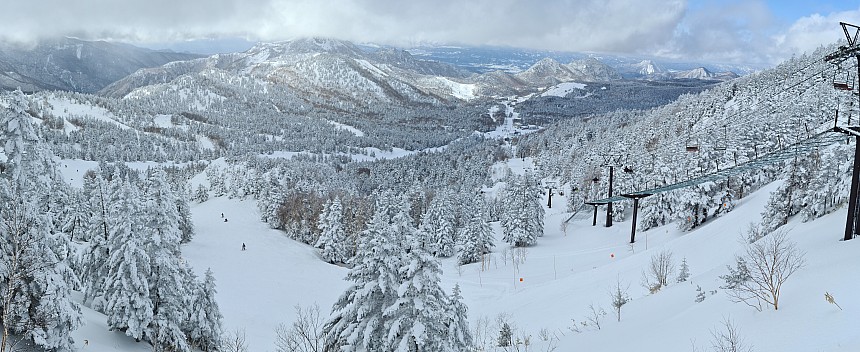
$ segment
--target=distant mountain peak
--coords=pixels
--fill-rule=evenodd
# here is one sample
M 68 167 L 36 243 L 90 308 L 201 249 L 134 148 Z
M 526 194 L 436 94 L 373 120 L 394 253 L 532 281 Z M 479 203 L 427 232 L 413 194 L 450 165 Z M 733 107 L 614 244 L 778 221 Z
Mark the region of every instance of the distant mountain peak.
M 635 65 L 638 69 L 639 74 L 646 75 L 651 75 L 658 74 L 664 72 L 664 70 L 655 64 L 653 61 L 645 59 L 641 61 Z

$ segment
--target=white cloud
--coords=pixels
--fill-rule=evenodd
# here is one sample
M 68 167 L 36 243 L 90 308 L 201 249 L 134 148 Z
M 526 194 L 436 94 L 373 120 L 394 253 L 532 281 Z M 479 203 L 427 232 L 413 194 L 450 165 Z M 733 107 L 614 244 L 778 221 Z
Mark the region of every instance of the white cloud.
M 264 40 L 280 40 L 303 36 L 327 36 L 352 40 L 399 44 L 426 42 L 503 45 L 559 50 L 629 51 L 642 49 L 668 39 L 684 12 L 687 0 L 545 0 L 537 2 L 526 0 L 208 0 L 89 0 L 77 1 L 54 0 L 8 1 L 0 15 L 0 38 L 22 40 L 68 35 L 91 39 L 109 39 L 142 42 L 154 42 L 229 35 Z
M 791 25 L 784 33 L 774 36 L 774 39 L 776 43 L 775 54 L 782 57 L 790 57 L 791 54 L 798 53 L 810 52 L 822 45 L 832 43 L 845 38 L 844 32 L 838 22 L 844 22 L 856 25 L 860 25 L 860 6 L 856 10 L 837 12 L 824 15 L 816 14 L 801 18 Z
M 860 21 L 860 9 L 805 17 L 790 25 L 783 25 L 774 20 L 764 0 L 697 0 L 692 5 L 686 0 L 300 0 L 23 0 L 5 2 L 0 13 L 0 39 L 26 41 L 47 37 L 72 36 L 88 39 L 105 39 L 140 43 L 161 43 L 191 39 L 226 37 L 241 37 L 253 40 L 273 41 L 308 36 L 323 36 L 350 40 L 407 46 L 414 43 L 431 43 L 510 46 L 565 51 L 589 51 L 652 54 L 691 60 L 724 61 L 772 64 L 799 52 L 808 51 L 841 38 L 838 21 Z

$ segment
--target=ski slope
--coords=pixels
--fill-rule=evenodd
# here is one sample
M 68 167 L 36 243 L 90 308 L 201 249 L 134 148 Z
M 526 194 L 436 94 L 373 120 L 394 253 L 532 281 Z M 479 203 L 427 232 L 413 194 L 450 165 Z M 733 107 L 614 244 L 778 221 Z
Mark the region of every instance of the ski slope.
M 472 329 L 482 328 L 477 342 L 493 345 L 499 329 L 495 318 L 504 313 L 514 327 L 514 337 L 529 338 L 529 350 L 586 351 L 670 351 L 710 351 L 712 334 L 727 317 L 737 326 L 747 345 L 758 351 L 860 351 L 860 334 L 852 331 L 860 322 L 860 303 L 850 298 L 860 287 L 855 277 L 860 269 L 860 239 L 840 242 L 845 216 L 845 209 L 806 224 L 793 219 L 786 227 L 789 236 L 805 253 L 806 265 L 784 285 L 779 311 L 767 310 L 760 312 L 728 298 L 719 278 L 743 247 L 741 233 L 749 223 L 758 220 L 771 192 L 779 186 L 778 181 L 740 200 L 734 210 L 689 232 L 680 232 L 674 224 L 637 233 L 637 244 L 629 246 L 630 221 L 618 222 L 613 227 L 591 226 L 591 213 L 576 216 L 566 227 L 561 226 L 570 214 L 564 211 L 565 197 L 553 197 L 554 208 L 546 209 L 545 233 L 536 246 L 517 252 L 499 240 L 485 262 L 458 267 L 454 258 L 442 259 L 444 273 L 441 284 L 449 292 L 456 283 L 461 286 Z M 291 324 L 295 318 L 294 306 L 318 304 L 324 316 L 349 283 L 343 280 L 348 270 L 322 262 L 312 247 L 293 241 L 260 221 L 255 201 L 219 197 L 191 207 L 196 234 L 191 243 L 183 246 L 183 256 L 201 276 L 208 267 L 214 271 L 226 332 L 244 330 L 250 351 L 273 351 L 277 324 Z M 120 333 L 106 331 L 103 315 L 85 309 L 86 326 L 73 333 L 81 350 L 128 351 L 148 350 L 146 343 L 136 343 Z M 663 250 L 671 250 L 677 267 L 685 257 L 692 273 L 688 282 L 674 283 L 653 295 L 640 285 L 641 276 L 652 255 Z M 609 289 L 618 280 L 626 287 L 632 300 L 622 308 L 622 320 L 617 323 L 610 305 Z M 574 333 L 570 328 L 573 319 L 578 323 L 587 319 L 589 304 L 602 307 L 608 314 L 601 319 L 601 328 L 585 327 Z M 511 159 L 509 172 L 520 173 L 531 166 L 528 159 Z M 695 303 L 697 284 L 707 293 L 704 302 Z M 824 292 L 832 293 L 843 310 L 825 301 Z M 499 224 L 492 225 L 501 239 Z M 83 339 L 88 339 L 89 345 L 83 348 Z M 550 340 L 541 339 L 541 330 Z

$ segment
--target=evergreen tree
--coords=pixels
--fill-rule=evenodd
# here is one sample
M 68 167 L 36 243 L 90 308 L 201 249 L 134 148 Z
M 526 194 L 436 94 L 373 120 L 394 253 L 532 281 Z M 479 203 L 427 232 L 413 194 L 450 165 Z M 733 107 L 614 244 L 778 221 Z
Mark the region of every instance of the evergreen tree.
M 497 347 L 510 347 L 512 344 L 513 332 L 510 326 L 507 322 L 503 322 L 497 340 Z
M 456 241 L 455 220 L 453 213 L 453 207 L 449 198 L 446 194 L 439 194 L 431 201 L 427 212 L 423 215 L 420 229 L 423 245 L 430 253 L 438 257 L 451 257 L 454 253 L 454 248 Z
M 183 304 L 187 299 L 188 293 L 183 285 L 183 273 L 176 257 L 156 253 L 154 260 L 155 265 L 150 280 L 150 299 L 153 305 L 152 318 L 146 330 L 146 334 L 150 342 L 157 350 L 172 351 L 190 351 L 186 336 L 181 325 L 188 315 L 188 308 Z
M 181 236 L 181 243 L 189 243 L 193 237 L 195 233 L 188 203 L 184 197 L 177 197 L 175 198 L 177 213 L 178 211 L 178 224 Z
M 679 273 L 677 278 L 677 282 L 686 282 L 690 275 L 690 273 L 689 267 L 686 261 L 686 258 L 684 257 L 681 264 Z
M 12 94 L 9 108 L 0 110 L 0 139 L 4 144 L 5 163 L 0 164 L 0 241 L 0 309 L 3 331 L 0 351 L 5 351 L 11 333 L 19 334 L 44 349 L 71 350 L 74 343 L 70 332 L 81 325 L 81 311 L 71 297 L 71 288 L 78 282 L 69 266 L 70 245 L 67 237 L 62 234 L 56 215 L 59 207 L 58 199 L 51 199 L 56 194 L 61 194 L 65 192 L 58 173 L 47 150 L 39 143 L 27 112 L 29 102 L 22 92 L 18 91 Z
M 320 215 L 318 223 L 321 233 L 314 247 L 319 248 L 321 257 L 326 261 L 330 263 L 347 263 L 349 260 L 349 242 L 343 224 L 343 211 L 340 199 L 341 198 L 337 197 L 324 206 L 323 212 Z
M 214 276 L 210 268 L 206 270 L 204 281 L 195 288 L 194 296 L 190 310 L 189 325 L 192 327 L 188 333 L 188 337 L 191 344 L 203 351 L 216 351 L 221 340 L 222 322 L 223 317 L 221 313 L 215 297 L 216 292 Z
M 405 255 L 405 249 L 402 245 L 402 238 L 412 234 L 400 230 L 412 227 L 403 219 L 408 219 L 408 208 L 396 203 L 393 196 L 384 194 L 377 198 L 377 208 L 367 228 L 362 234 L 357 253 L 353 260 L 353 267 L 346 276 L 346 280 L 354 282 L 333 305 L 331 316 L 323 328 L 326 338 L 326 350 L 382 351 L 386 349 L 386 330 L 384 322 L 384 311 L 393 304 L 398 297 L 398 291 L 401 281 L 401 270 Z
M 810 221 L 833 211 L 846 202 L 849 194 L 851 175 L 853 146 L 846 144 L 838 144 L 822 151 L 821 165 L 810 181 L 807 193 L 802 201 L 806 206 L 802 208 L 803 221 Z
M 184 272 L 179 261 L 182 234 L 179 227 L 180 217 L 176 207 L 176 200 L 166 180 L 166 175 L 163 169 L 150 169 L 146 180 L 147 192 L 139 213 L 142 226 L 136 235 L 143 238 L 150 260 L 150 299 L 153 305 L 152 319 L 145 332 L 153 346 L 173 351 L 190 351 L 181 324 L 188 314 L 184 303 L 190 293 L 184 289 Z
M 113 207 L 113 217 L 109 219 L 110 225 L 110 256 L 108 264 L 110 271 L 105 281 L 108 285 L 105 291 L 105 311 L 109 328 L 122 330 L 129 336 L 139 341 L 144 338 L 153 319 L 154 304 L 151 295 L 152 260 L 148 252 L 144 241 L 139 234 L 133 232 L 135 228 L 139 228 L 139 208 L 136 191 L 125 181 L 122 186 L 124 196 Z
M 456 351 L 469 351 L 473 349 L 474 343 L 468 323 L 468 307 L 462 301 L 463 297 L 461 296 L 459 284 L 456 284 L 449 299 L 447 321 L 447 337 L 451 350 Z
M 475 262 L 480 261 L 483 255 L 489 253 L 494 245 L 494 235 L 491 227 L 484 217 L 483 204 L 483 196 L 479 194 L 474 204 L 472 217 L 460 231 L 458 238 L 459 243 L 458 246 L 460 251 L 458 257 L 458 263 L 462 265 Z
M 405 254 L 404 261 L 399 271 L 399 286 L 397 290 L 397 296 L 393 303 L 383 309 L 383 315 L 385 334 L 384 350 L 391 351 L 445 351 L 448 344 L 446 312 L 448 308 L 447 296 L 439 285 L 439 277 L 442 271 L 440 263 L 429 253 L 416 243 L 412 243 L 410 250 Z
M 803 201 L 809 188 L 811 176 L 817 173 L 817 167 L 808 159 L 796 158 L 790 163 L 787 178 L 783 184 L 775 191 L 771 195 L 769 201 L 762 214 L 762 224 L 766 232 L 771 232 L 777 228 L 787 223 L 790 217 L 799 213 L 803 207 Z
M 537 187 L 537 183 L 528 171 L 523 177 L 514 177 L 507 187 L 505 194 L 506 203 L 502 219 L 503 240 L 516 247 L 533 246 L 537 241 L 537 237 L 543 236 L 543 227 L 544 210 L 541 202 L 540 193 Z
M 87 230 L 84 238 L 89 240 L 89 244 L 82 256 L 82 268 L 81 277 L 84 295 L 84 305 L 92 301 L 91 308 L 101 311 L 103 307 L 103 295 L 107 285 L 105 281 L 108 277 L 110 268 L 108 264 L 110 247 L 109 236 L 110 228 L 108 224 L 109 214 L 109 194 L 107 182 L 98 173 L 87 173 L 84 178 L 84 187 L 85 195 L 89 194 L 86 205 L 88 217 Z M 120 182 L 117 178 L 114 182 Z

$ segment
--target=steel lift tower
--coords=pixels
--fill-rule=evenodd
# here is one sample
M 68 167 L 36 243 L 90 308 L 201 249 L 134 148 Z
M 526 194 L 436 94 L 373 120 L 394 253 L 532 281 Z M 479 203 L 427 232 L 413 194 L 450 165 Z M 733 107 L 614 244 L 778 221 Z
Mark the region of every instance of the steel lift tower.
M 853 126 L 849 125 L 839 126 L 838 115 L 834 125 L 834 131 L 844 133 L 855 137 L 855 152 L 853 164 L 853 172 L 848 207 L 848 211 L 844 236 L 843 240 L 849 240 L 855 237 L 860 226 L 860 213 L 858 213 L 858 191 L 860 191 L 860 126 Z M 847 45 L 841 47 L 835 52 L 826 56 L 825 60 L 840 67 L 843 62 L 853 57 L 857 60 L 857 71 L 856 78 L 860 79 L 860 41 L 860 27 L 843 22 L 839 22 L 842 28 L 848 43 Z M 853 91 L 856 86 L 852 80 L 850 83 L 848 79 L 840 80 L 834 77 L 833 86 L 837 89 L 845 91 Z

